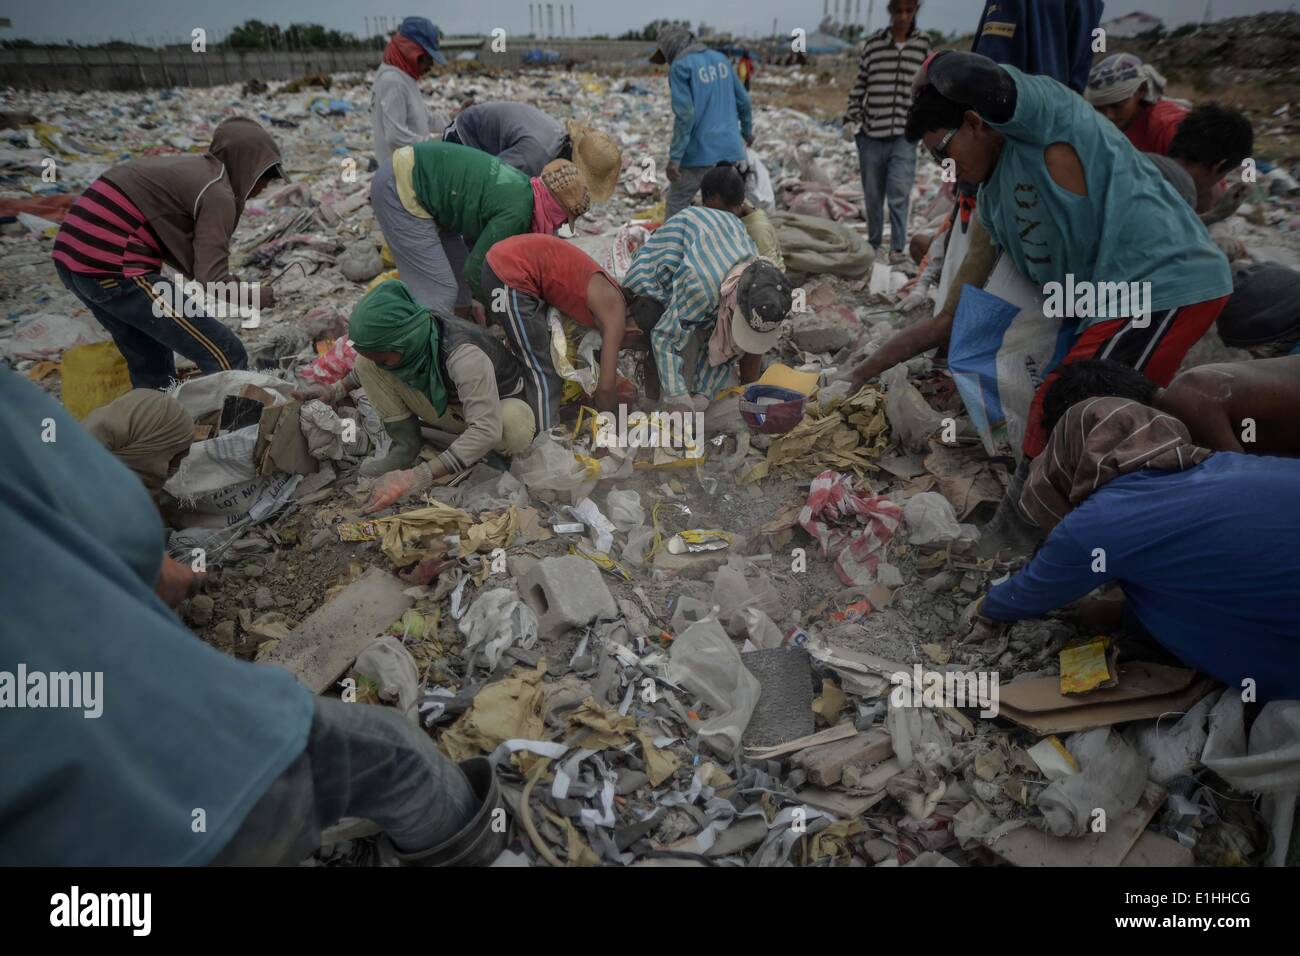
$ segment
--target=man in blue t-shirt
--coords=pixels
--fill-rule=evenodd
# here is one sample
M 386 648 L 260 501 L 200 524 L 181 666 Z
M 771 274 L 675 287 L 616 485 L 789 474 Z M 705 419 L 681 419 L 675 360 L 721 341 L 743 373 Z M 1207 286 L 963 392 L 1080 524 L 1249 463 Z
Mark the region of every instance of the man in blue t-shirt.
M 665 221 L 690 204 L 708 170 L 720 162 L 743 163 L 746 159 L 746 145 L 753 142 L 750 98 L 725 55 L 696 42 L 690 30 L 682 27 L 665 27 L 660 32 L 651 62 L 670 65 L 669 81 L 674 123 L 666 174 L 670 184 L 666 198 Z
M 496 843 L 482 840 L 494 790 L 487 760 L 467 761 L 463 771 L 439 752 L 425 732 L 392 709 L 316 697 L 283 668 L 235 660 L 196 638 L 154 592 L 164 554 L 164 527 L 141 481 L 50 397 L 9 369 L 0 367 L 0 525 L 6 532 L 0 555 L 0 594 L 5 610 L 0 642 L 0 866 L 111 866 L 299 863 L 320 844 L 321 829 L 348 815 L 366 818 L 383 828 L 399 860 L 424 864 L 492 861 L 465 858 L 466 847 Z
M 1189 665 L 1239 690 L 1252 680 L 1260 701 L 1300 698 L 1300 549 L 1300 460 L 1214 451 L 1193 444 L 1185 425 L 1176 418 L 1127 398 L 1103 396 L 1072 405 L 1053 430 L 1047 451 L 1033 462 L 1022 500 L 1023 507 L 1049 535 L 1031 562 L 1005 582 L 995 585 L 976 608 L 985 632 L 1001 623 L 1043 615 L 1112 582 L 1122 587 L 1129 617 L 1149 636 Z

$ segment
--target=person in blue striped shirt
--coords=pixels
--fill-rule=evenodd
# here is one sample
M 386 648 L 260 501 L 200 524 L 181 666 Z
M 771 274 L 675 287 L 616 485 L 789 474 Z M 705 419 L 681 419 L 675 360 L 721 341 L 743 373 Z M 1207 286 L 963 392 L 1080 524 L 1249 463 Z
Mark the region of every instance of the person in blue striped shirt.
M 702 410 L 729 382 L 737 357 L 741 383 L 753 382 L 761 371 L 761 356 L 779 341 L 781 324 L 790 311 L 792 289 L 784 274 L 767 260 L 762 259 L 740 220 L 731 211 L 693 206 L 682 210 L 652 235 L 638 251 L 624 281 L 624 288 L 635 296 L 631 315 L 650 335 L 652 356 L 663 402 L 669 409 Z M 646 391 L 655 398 L 652 384 Z M 692 375 L 687 377 L 688 359 Z

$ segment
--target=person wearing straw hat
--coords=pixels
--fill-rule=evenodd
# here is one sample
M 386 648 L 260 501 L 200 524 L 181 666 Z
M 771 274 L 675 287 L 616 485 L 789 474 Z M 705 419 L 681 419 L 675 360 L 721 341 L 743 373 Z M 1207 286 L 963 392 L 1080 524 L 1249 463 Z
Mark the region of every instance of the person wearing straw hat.
M 556 159 L 571 160 L 583 173 L 594 201 L 603 202 L 612 195 L 621 171 L 622 159 L 620 146 L 609 135 L 570 119 L 562 123 L 532 105 L 514 102 L 489 102 L 471 106 L 461 111 L 443 133 L 443 142 L 459 143 L 492 155 L 529 176 L 537 176 L 546 165 Z
M 446 65 L 447 60 L 440 50 L 440 29 L 425 17 L 407 17 L 389 41 L 383 55 L 383 62 L 375 74 L 371 98 L 372 126 L 377 159 L 380 164 L 391 163 L 391 153 L 399 148 L 436 137 L 441 127 L 433 125 L 430 112 L 421 94 L 417 81 L 426 74 L 433 64 Z
M 1137 149 L 1143 152 L 1165 155 L 1188 111 L 1187 107 L 1162 96 L 1167 80 L 1153 67 L 1131 53 L 1116 53 L 1104 59 L 1091 70 L 1085 95 L 1089 103 L 1114 123 Z
M 370 201 L 403 280 L 417 303 L 434 311 L 470 317 L 473 296 L 475 317 L 485 322 L 482 270 L 487 250 L 499 240 L 527 232 L 549 234 L 586 213 L 592 200 L 584 175 L 575 163 L 554 159 L 532 178 L 493 157 L 463 145 L 431 141 L 397 149 L 390 168 L 380 167 L 372 181 Z

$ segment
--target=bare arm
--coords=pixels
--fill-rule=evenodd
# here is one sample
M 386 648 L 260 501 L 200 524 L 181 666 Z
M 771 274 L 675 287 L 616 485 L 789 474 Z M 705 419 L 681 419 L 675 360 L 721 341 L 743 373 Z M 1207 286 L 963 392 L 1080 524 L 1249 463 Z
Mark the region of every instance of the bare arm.
M 928 350 L 945 344 L 950 336 L 952 325 L 952 315 L 946 311 L 924 319 L 894 334 L 869 358 L 853 371 L 852 382 L 857 387 L 867 383 L 888 369 Z

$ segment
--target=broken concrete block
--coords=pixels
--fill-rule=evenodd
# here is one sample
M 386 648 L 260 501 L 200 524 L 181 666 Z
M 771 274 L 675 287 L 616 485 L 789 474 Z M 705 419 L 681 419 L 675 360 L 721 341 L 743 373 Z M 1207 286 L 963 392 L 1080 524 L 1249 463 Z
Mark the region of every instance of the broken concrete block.
M 816 314 L 797 316 L 792 334 L 795 344 L 804 351 L 816 353 L 835 352 L 849 344 L 853 338 L 854 330 L 831 318 Z
M 537 615 L 542 635 L 555 636 L 571 628 L 582 627 L 599 619 L 613 619 L 618 617 L 618 610 L 596 564 L 574 554 L 543 559 L 527 568 L 518 580 L 521 596 Z
M 809 656 L 803 648 L 776 647 L 769 649 L 752 651 L 742 655 L 745 666 L 758 680 L 761 686 L 760 695 L 742 741 L 748 747 L 765 747 L 778 745 L 810 734 L 814 731 L 813 694 Z
M 853 737 L 805 750 L 793 758 L 793 762 L 807 770 L 809 782 L 817 786 L 828 787 L 840 782 L 845 768 L 850 765 L 865 768 L 884 760 L 893 754 L 892 742 L 888 733 L 880 728 L 859 733 Z
M 404 593 L 404 585 L 398 578 L 377 568 L 372 568 L 341 591 L 288 634 L 262 658 L 264 662 L 283 665 L 314 693 L 322 693 L 352 664 L 358 654 L 411 606 L 413 599 Z

